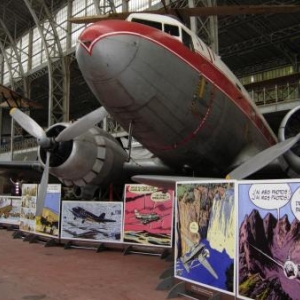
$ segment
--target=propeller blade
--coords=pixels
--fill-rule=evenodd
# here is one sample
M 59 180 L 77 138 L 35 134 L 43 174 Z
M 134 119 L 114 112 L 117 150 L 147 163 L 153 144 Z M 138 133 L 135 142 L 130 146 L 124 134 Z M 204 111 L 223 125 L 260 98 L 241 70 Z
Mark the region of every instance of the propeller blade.
M 38 139 L 45 139 L 46 137 L 46 135 L 43 129 L 29 116 L 20 110 L 16 108 L 14 108 L 10 110 L 10 114 L 13 119 L 25 130 L 34 137 Z
M 300 133 L 293 137 L 272 146 L 259 153 L 235 169 L 226 176 L 227 179 L 242 179 L 252 174 L 261 169 L 267 165 L 275 159 L 286 152 L 292 147 L 300 140 Z
M 48 151 L 47 150 L 46 161 L 46 162 L 44 170 L 40 184 L 38 190 L 38 196 L 36 206 L 36 216 L 40 216 L 42 215 L 42 211 L 44 207 L 45 198 L 46 196 L 48 183 L 49 173 L 50 156 L 50 152 Z
M 56 142 L 61 142 L 70 140 L 80 135 L 85 132 L 91 128 L 96 124 L 102 121 L 108 114 L 108 113 L 104 107 L 101 107 L 96 110 L 95 110 L 79 119 L 75 122 L 69 126 L 64 129 L 55 139 Z

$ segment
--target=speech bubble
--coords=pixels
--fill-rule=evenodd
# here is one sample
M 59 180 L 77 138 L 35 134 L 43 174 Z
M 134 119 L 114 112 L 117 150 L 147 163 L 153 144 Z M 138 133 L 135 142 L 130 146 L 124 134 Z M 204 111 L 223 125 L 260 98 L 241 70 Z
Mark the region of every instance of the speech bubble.
M 294 193 L 291 200 L 291 208 L 293 213 L 296 218 L 296 219 L 300 221 L 300 188 L 298 188 Z
M 167 201 L 171 199 L 171 197 L 170 193 L 157 192 L 153 192 L 151 196 L 151 200 L 155 202 L 162 202 Z
M 288 184 L 281 184 L 272 183 L 268 184 L 253 184 L 249 190 L 249 197 L 253 204 L 260 208 L 268 210 L 275 209 L 279 209 L 287 204 L 291 197 L 291 190 Z
M 129 192 L 137 194 L 150 194 L 155 192 L 159 189 L 156 187 L 145 185 L 130 185 L 129 188 Z
M 192 222 L 189 224 L 189 228 L 190 232 L 195 233 L 197 233 L 199 229 L 199 227 L 197 223 L 198 222 Z

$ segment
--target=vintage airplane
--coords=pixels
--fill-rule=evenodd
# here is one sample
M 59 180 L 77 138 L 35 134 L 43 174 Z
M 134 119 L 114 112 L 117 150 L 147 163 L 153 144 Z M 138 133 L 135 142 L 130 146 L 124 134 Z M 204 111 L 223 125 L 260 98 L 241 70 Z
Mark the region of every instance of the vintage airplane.
M 295 279 L 299 281 L 300 283 L 300 263 L 295 263 L 295 262 L 291 260 L 290 253 L 288 255 L 285 261 L 283 262 L 278 259 L 275 259 L 269 255 L 265 253 L 261 250 L 253 245 L 249 243 L 250 246 L 263 255 L 271 261 L 273 262 L 281 268 L 282 268 L 283 272 L 286 277 L 287 278 L 291 280 Z
M 189 244 L 191 243 L 192 245 L 189 251 L 190 252 L 185 253 L 181 258 L 180 256 L 180 260 L 182 263 L 187 272 L 190 272 L 191 269 L 197 267 L 201 265 L 206 268 L 209 272 L 214 278 L 218 279 L 218 275 L 217 274 L 210 264 L 207 259 L 210 255 L 209 251 L 205 246 L 204 244 L 200 242 L 201 243 L 194 244 L 190 241 L 189 240 Z
M 148 224 L 152 222 L 160 220 L 161 218 L 158 214 L 154 212 L 155 213 L 142 213 L 142 214 L 137 210 L 135 208 L 134 212 L 135 216 L 136 219 L 140 220 L 141 223 L 145 225 L 146 224 Z
M 299 114 L 299 107 L 289 112 L 281 124 L 278 140 L 243 86 L 217 55 L 195 34 L 174 17 L 154 14 L 131 14 L 126 20 L 105 20 L 92 24 L 83 30 L 79 38 L 76 54 L 78 64 L 87 83 L 99 101 L 101 107 L 71 124 L 55 124 L 45 131 L 31 118 L 18 109 L 11 109 L 11 117 L 29 133 L 37 138 L 39 146 L 39 159 L 44 168 L 38 199 L 38 207 L 42 205 L 45 195 L 49 172 L 58 178 L 66 185 L 79 186 L 83 192 L 121 179 L 124 175 L 139 175 L 132 177 L 135 181 L 174 189 L 175 181 L 200 177 L 241 179 L 259 171 L 267 177 L 271 176 L 276 177 L 277 172 L 293 170 L 292 176 L 300 175 L 300 158 L 292 148 L 300 140 L 300 134 L 292 131 L 292 124 Z M 108 113 L 133 137 L 155 156 L 144 160 L 136 160 L 127 153 L 114 138 L 99 128 L 94 126 L 106 117 Z
M 102 213 L 98 216 L 97 216 L 81 207 L 78 206 L 73 208 L 70 210 L 74 216 L 74 220 L 77 218 L 81 218 L 83 223 L 86 221 L 101 223 L 114 222 L 116 222 L 116 220 L 110 219 L 106 219 L 105 217 L 105 213 Z

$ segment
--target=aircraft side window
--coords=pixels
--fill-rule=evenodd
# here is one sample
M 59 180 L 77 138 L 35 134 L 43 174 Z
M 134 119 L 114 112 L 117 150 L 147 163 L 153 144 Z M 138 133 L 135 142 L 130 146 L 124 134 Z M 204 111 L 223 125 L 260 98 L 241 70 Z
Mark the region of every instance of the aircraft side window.
M 153 21 L 146 20 L 135 18 L 134 18 L 130 21 L 142 24 L 158 29 L 162 31 L 162 23 Z
M 194 47 L 193 42 L 191 37 L 186 31 L 182 29 L 182 43 L 192 51 L 194 51 Z
M 175 36 L 179 37 L 179 30 L 178 26 L 171 25 L 167 24 L 164 24 L 164 32 L 165 32 L 173 36 Z

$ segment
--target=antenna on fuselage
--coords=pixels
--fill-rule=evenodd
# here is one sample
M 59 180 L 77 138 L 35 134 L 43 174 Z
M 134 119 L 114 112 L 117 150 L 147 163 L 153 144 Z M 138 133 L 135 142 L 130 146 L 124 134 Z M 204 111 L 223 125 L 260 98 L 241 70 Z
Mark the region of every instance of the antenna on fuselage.
M 132 142 L 132 138 L 133 126 L 133 122 L 131 119 L 129 126 L 129 130 L 128 130 L 129 132 L 127 149 L 128 149 L 128 157 L 127 161 L 129 162 L 131 158 Z

